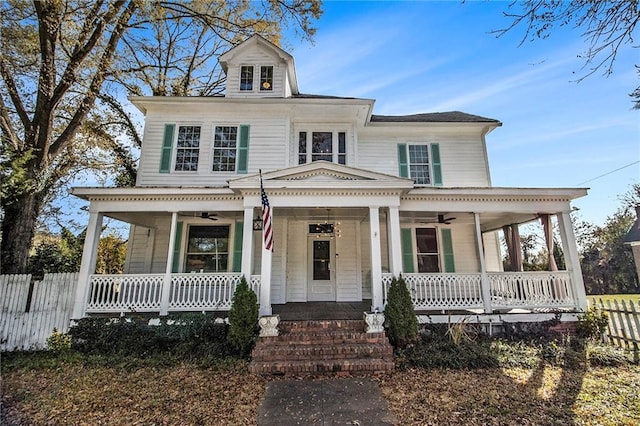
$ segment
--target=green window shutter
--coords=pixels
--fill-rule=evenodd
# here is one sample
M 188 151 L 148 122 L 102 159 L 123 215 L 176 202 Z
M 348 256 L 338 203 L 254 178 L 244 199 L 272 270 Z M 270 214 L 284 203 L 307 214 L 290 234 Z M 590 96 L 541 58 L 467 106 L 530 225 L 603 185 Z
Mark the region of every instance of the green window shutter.
M 403 228 L 401 232 L 402 264 L 404 273 L 414 273 L 414 261 L 413 246 L 412 229 L 408 229 Z
M 234 239 L 233 256 L 233 272 L 241 272 L 242 256 L 243 230 L 243 222 L 236 222 L 235 225 Z
M 174 245 L 173 254 L 172 273 L 178 273 L 179 269 L 181 257 L 180 258 L 181 241 L 183 226 L 183 222 L 179 221 L 176 224 L 176 232 Z
M 407 148 L 406 144 L 398 144 L 397 148 L 398 150 L 399 177 L 409 178 L 409 171 L 407 155 Z
M 444 260 L 445 272 L 455 272 L 455 263 L 453 249 L 451 229 L 446 228 L 441 230 L 442 249 Z
M 248 155 L 249 133 L 249 125 L 241 125 L 239 131 L 238 155 L 237 166 L 237 174 L 246 174 L 248 169 Z
M 443 186 L 442 179 L 442 175 L 441 162 L 440 155 L 439 144 L 431 144 L 432 169 L 433 171 L 433 186 Z
M 160 168 L 159 171 L 161 173 L 168 173 L 170 172 L 172 152 L 175 129 L 175 124 L 165 124 L 164 135 L 161 154 Z

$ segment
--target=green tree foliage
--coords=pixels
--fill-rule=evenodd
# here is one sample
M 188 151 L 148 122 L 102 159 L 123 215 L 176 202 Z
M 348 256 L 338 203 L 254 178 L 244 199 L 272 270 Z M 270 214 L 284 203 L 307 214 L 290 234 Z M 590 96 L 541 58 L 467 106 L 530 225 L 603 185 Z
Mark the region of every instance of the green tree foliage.
M 258 321 L 258 312 L 257 297 L 254 291 L 250 289 L 244 276 L 237 286 L 233 297 L 232 304 L 229 314 L 229 323 L 230 325 L 228 337 L 229 343 L 243 356 L 249 355 L 255 339 L 257 335 Z
M 410 294 L 404 279 L 400 275 L 399 279 L 394 277 L 388 290 L 387 297 L 387 302 L 384 313 L 385 315 L 385 326 L 390 340 L 393 345 L 399 348 L 404 347 L 417 339 L 418 329 L 418 324 Z
M 116 180 L 119 184 L 132 184 L 135 171 L 135 148 L 140 142 L 135 123 L 118 100 L 129 94 L 211 94 L 222 77 L 210 69 L 210 62 L 206 59 L 255 33 L 261 34 L 276 42 L 285 27 L 294 27 L 304 37 L 310 38 L 314 34 L 313 21 L 321 15 L 319 0 L 285 0 L 261 2 L 243 2 L 192 0 L 145 2 L 138 0 L 101 1 L 89 0 L 33 1 L 7 0 L 0 3 L 0 175 L 2 179 L 0 207 L 4 215 L 0 248 L 0 263 L 3 273 L 20 273 L 25 271 L 38 217 L 57 192 L 81 172 L 103 170 L 103 176 L 120 175 Z M 130 140 L 123 141 L 122 135 L 128 135 Z
M 44 235 L 37 238 L 38 242 L 34 246 L 33 253 L 29 256 L 27 272 L 37 277 L 41 277 L 46 273 L 78 272 L 80 267 L 85 235 L 85 230 L 77 236 L 64 227 L 59 235 Z M 126 254 L 127 241 L 123 239 L 114 233 L 110 233 L 100 240 L 98 248 L 96 273 L 111 274 L 123 273 Z
M 590 226 L 591 231 L 582 236 L 582 248 L 581 265 L 586 289 L 589 294 L 636 293 L 640 291 L 631 250 L 623 242 L 625 236 L 631 225 L 635 221 L 635 216 L 630 209 L 621 208 L 606 220 L 603 226 Z
M 622 48 L 638 48 L 635 38 L 636 27 L 640 19 L 638 0 L 619 1 L 581 0 L 562 1 L 554 0 L 523 0 L 510 3 L 508 11 L 503 14 L 512 21 L 505 29 L 493 31 L 499 36 L 517 28 L 525 28 L 521 43 L 549 37 L 554 30 L 560 27 L 568 27 L 578 30 L 587 47 L 579 56 L 584 59 L 584 72 L 579 81 L 600 70 L 606 76 L 613 74 L 615 59 Z M 640 109 L 640 86 L 631 93 L 635 109 Z M 637 64 L 636 71 L 640 73 Z

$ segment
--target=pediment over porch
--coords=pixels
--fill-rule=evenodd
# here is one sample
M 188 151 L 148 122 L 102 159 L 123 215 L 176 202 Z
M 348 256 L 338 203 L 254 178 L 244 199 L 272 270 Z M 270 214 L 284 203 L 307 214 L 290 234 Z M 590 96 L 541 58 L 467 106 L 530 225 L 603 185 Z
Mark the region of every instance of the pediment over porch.
M 399 189 L 408 191 L 413 188 L 413 181 L 408 179 L 324 161 L 318 161 L 301 165 L 262 173 L 263 186 L 270 188 L 361 188 Z M 255 189 L 260 187 L 260 174 L 253 174 L 228 181 L 231 190 Z

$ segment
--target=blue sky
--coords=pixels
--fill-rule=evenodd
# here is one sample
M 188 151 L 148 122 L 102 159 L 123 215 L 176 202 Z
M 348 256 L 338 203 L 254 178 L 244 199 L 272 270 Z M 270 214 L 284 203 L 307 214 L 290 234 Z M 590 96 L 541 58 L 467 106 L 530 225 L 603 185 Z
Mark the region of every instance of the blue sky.
M 573 203 L 580 208 L 580 218 L 601 225 L 620 205 L 619 196 L 630 189 L 631 184 L 640 182 L 640 111 L 633 110 L 629 94 L 639 83 L 633 64 L 638 62 L 638 49 L 625 48 L 617 58 L 613 75 L 604 78 L 600 71 L 578 83 L 574 81 L 585 73 L 583 60 L 577 57 L 587 48 L 578 31 L 570 29 L 555 31 L 549 38 L 518 46 L 525 28 L 518 29 L 499 38 L 488 32 L 506 27 L 510 21 L 502 16 L 509 2 L 346 2 L 331 1 L 323 3 L 324 15 L 318 23 L 314 45 L 289 37 L 284 47 L 294 55 L 300 92 L 376 99 L 374 113 L 395 115 L 425 112 L 458 110 L 500 120 L 504 125 L 487 136 L 493 186 L 518 187 L 590 187 L 589 195 Z M 636 164 L 597 179 L 592 179 L 634 162 Z

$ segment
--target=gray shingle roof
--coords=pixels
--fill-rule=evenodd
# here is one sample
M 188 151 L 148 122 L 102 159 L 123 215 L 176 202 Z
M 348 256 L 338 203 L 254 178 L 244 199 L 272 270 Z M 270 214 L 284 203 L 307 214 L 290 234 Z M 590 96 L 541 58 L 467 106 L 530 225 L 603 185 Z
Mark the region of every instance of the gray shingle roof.
M 500 123 L 499 120 L 484 117 L 470 114 L 458 111 L 453 111 L 449 112 L 445 112 L 425 113 L 399 116 L 377 115 L 371 115 L 371 122 L 387 122 L 391 123 L 398 122 L 465 122 L 475 123 L 479 122 L 496 123 Z
M 640 242 L 640 205 L 635 207 L 636 213 L 636 219 L 628 231 L 623 240 L 623 242 L 628 244 L 635 242 Z

